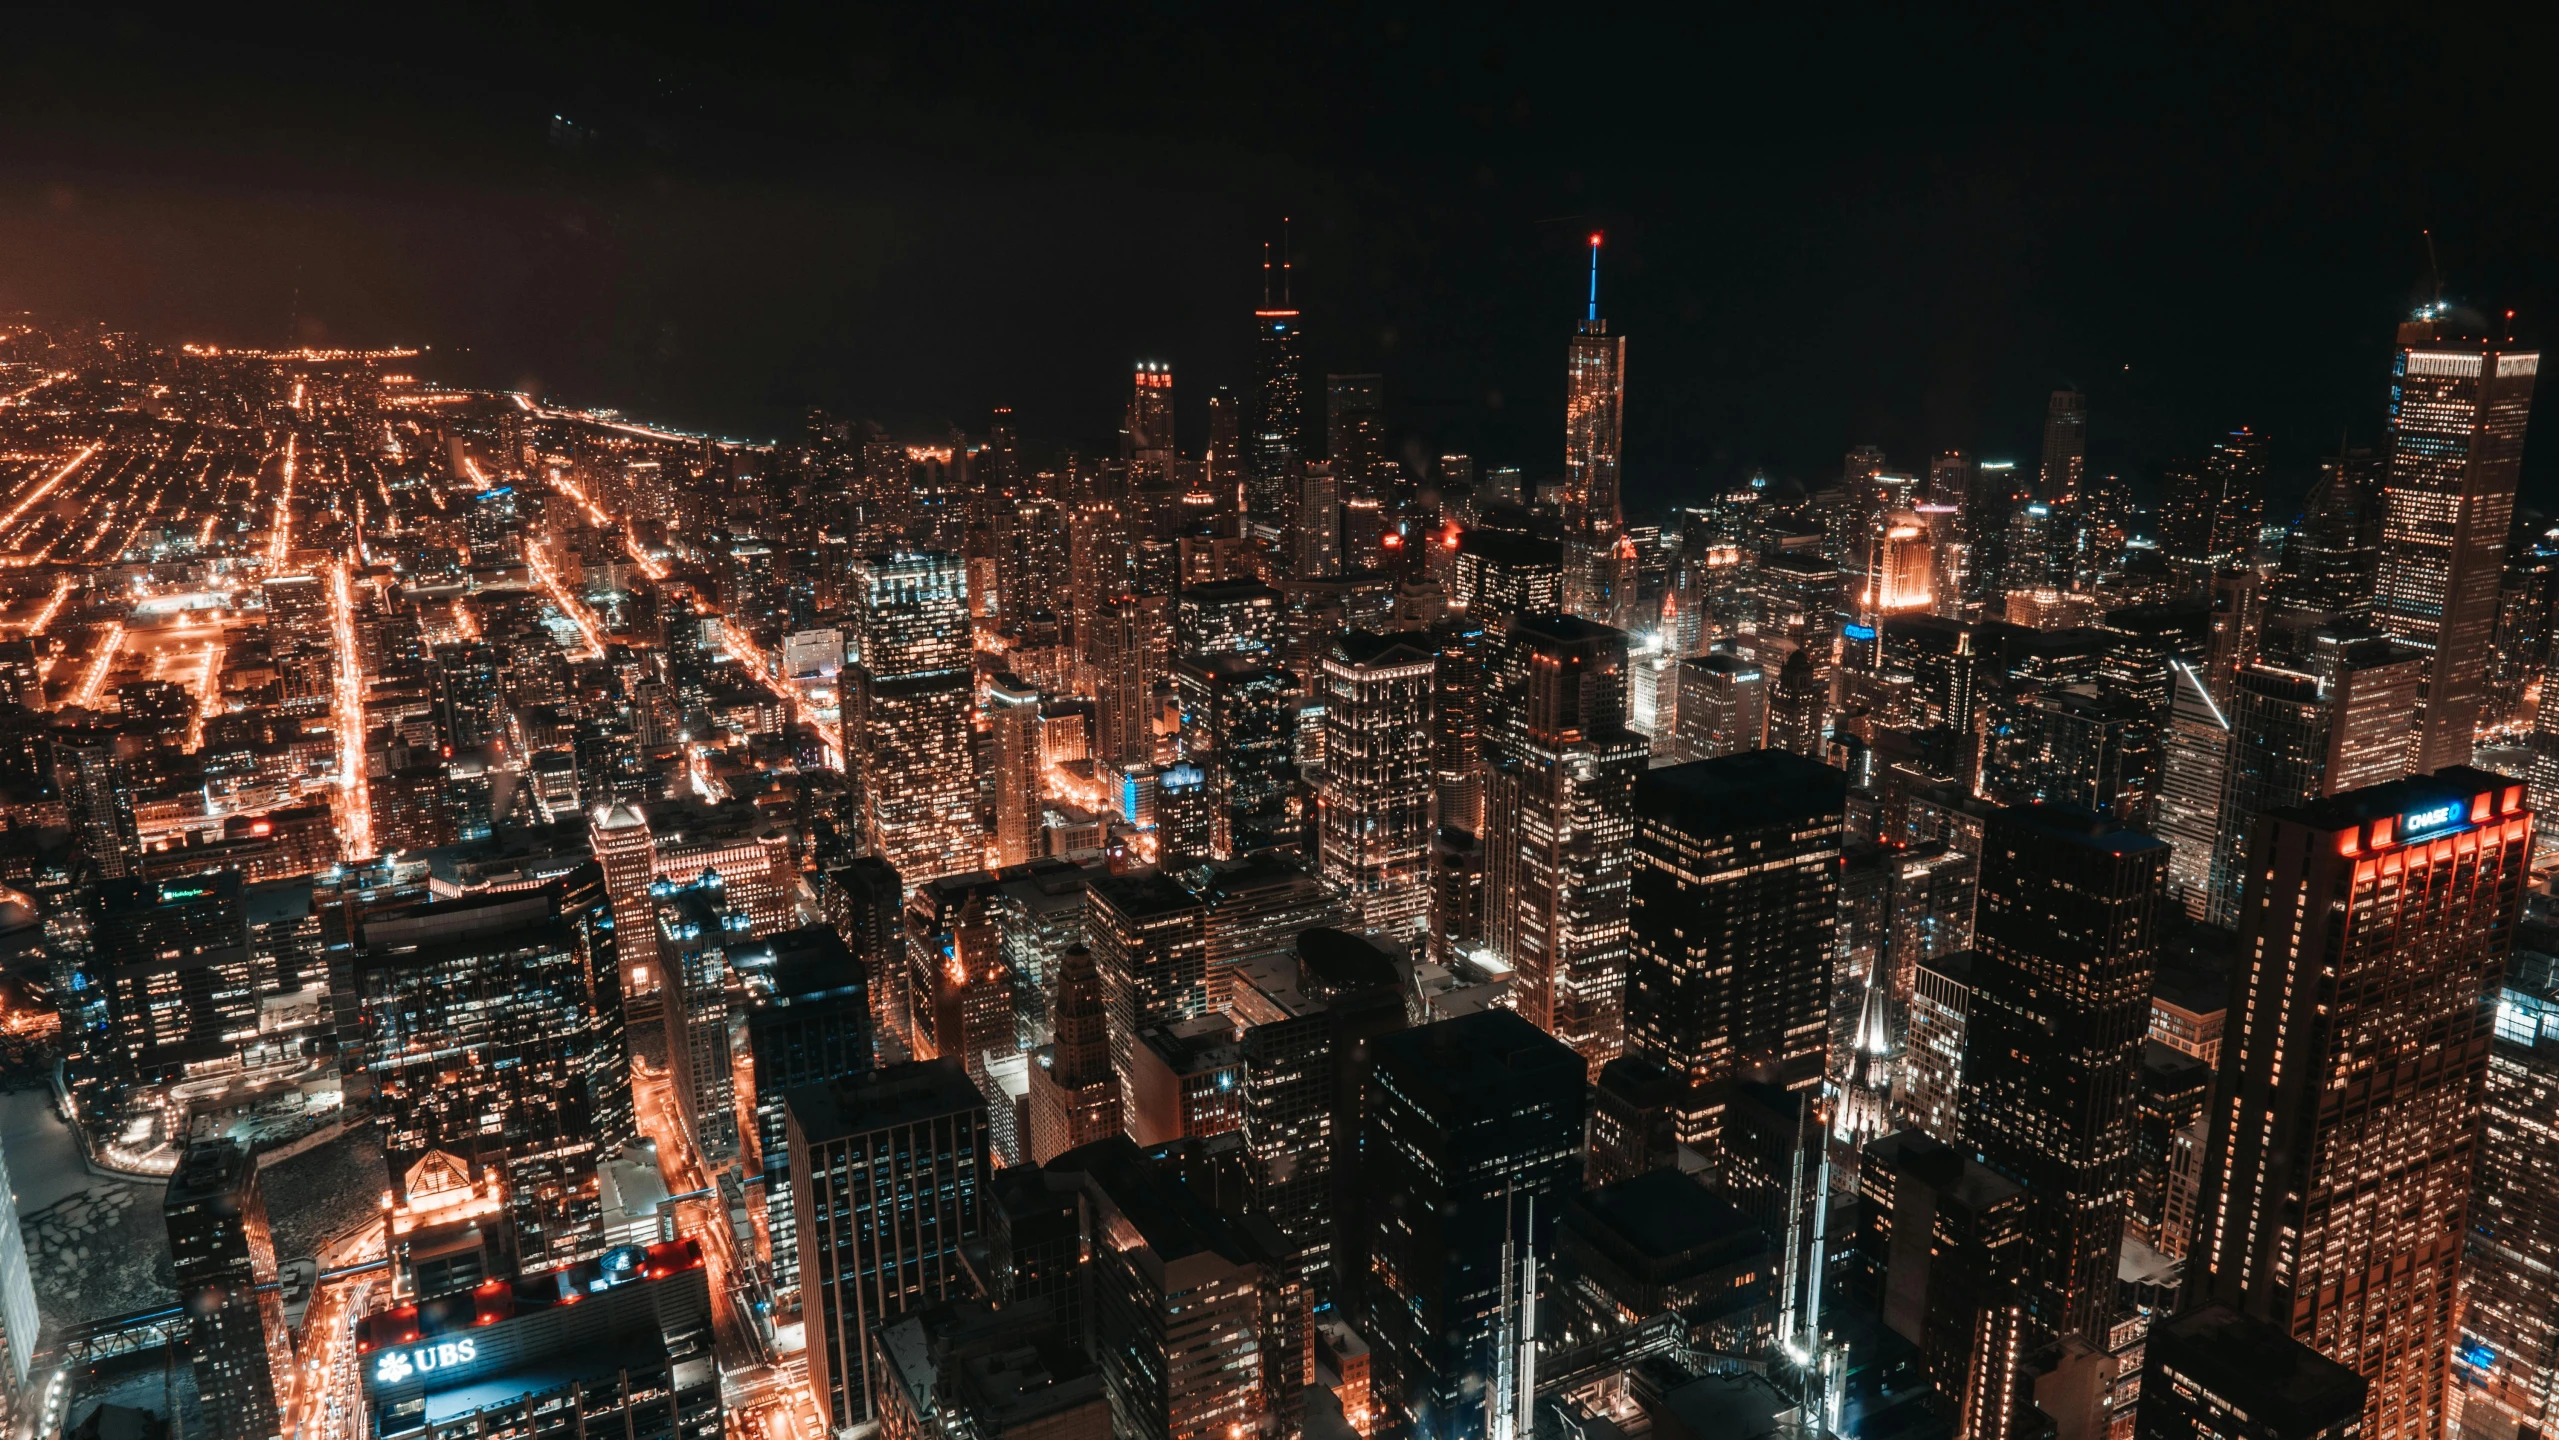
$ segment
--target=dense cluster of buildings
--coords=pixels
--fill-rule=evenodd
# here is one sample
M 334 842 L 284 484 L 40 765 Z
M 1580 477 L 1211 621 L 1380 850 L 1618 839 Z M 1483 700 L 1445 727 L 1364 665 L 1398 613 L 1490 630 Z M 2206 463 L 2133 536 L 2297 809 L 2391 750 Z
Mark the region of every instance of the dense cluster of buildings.
M 2269 518 L 2264 440 L 2237 430 L 2170 472 L 2153 514 L 2088 464 L 2086 398 L 2055 393 L 2032 469 L 1948 450 L 1905 472 L 1868 447 L 1818 487 L 1760 479 L 1640 525 L 1620 500 L 1627 338 L 1599 314 L 1596 236 L 1589 308 L 1570 336 L 1560 476 L 1391 454 L 1380 376 L 1309 374 L 1285 264 L 1267 277 L 1251 388 L 1210 390 L 1194 448 L 1171 364 L 1139 363 L 1116 453 L 1033 456 L 1000 410 L 982 432 L 906 436 L 817 413 L 798 444 L 747 446 L 410 378 L 401 352 L 154 352 L 112 336 L 0 335 L 0 371 L 29 378 L 0 490 L 0 865 L 32 1016 L 57 1029 L 63 1099 L 94 1165 L 162 1178 L 182 1347 L 206 1423 L 225 1437 L 887 1433 L 901 1440 L 1529 1440 L 1533 1436 L 2509 1440 L 2549 1428 L 2559 1332 L 2559 927 L 2535 816 L 2559 798 L 2559 710 L 2540 712 L 2559 591 L 2559 539 L 2516 526 L 2515 486 L 2538 354 L 2441 305 L 2400 327 L 2380 448 L 2329 458 L 2294 519 Z M 288 1308 L 246 1105 L 280 1094 L 379 1140 L 380 1213 Z M 110 1366 L 12 1302 L 0 1272 L 0 1321 L 21 1408 L 43 1404 L 44 1364 Z

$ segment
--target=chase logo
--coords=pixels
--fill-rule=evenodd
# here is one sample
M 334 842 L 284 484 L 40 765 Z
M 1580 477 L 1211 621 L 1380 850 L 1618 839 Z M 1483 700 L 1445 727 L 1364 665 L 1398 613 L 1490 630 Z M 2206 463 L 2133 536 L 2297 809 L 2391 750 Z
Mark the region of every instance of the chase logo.
M 2421 810 L 2408 812 L 2401 817 L 2400 832 L 2402 840 L 2413 840 L 2459 824 L 2464 814 L 2464 806 L 2455 800 Z

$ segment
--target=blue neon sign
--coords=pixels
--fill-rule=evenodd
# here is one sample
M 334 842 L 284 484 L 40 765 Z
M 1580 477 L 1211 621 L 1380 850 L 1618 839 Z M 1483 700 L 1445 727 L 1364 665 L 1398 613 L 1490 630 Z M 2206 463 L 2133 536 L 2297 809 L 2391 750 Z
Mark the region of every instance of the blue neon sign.
M 2403 814 L 2400 820 L 2400 836 L 2403 841 L 2411 841 L 2461 827 L 2465 823 L 2466 805 L 2459 801 L 2450 801 Z

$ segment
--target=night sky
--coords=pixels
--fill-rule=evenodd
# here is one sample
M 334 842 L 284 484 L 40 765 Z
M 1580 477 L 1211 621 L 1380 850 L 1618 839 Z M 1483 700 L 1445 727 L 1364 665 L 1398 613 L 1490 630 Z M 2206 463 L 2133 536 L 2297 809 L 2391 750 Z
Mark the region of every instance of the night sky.
M 1261 248 L 1290 216 L 1315 371 L 1384 371 L 1395 442 L 1416 455 L 1459 449 L 1542 476 L 1559 470 L 1564 341 L 1582 301 L 1584 237 L 1606 231 L 1602 309 L 1630 340 L 1626 476 L 1637 516 L 1762 468 L 1817 484 L 1868 441 L 1908 468 L 1947 444 L 2032 462 L 2047 390 L 2072 383 L 2090 392 L 2092 468 L 2139 476 L 2243 423 L 2270 435 L 2285 496 L 2324 448 L 2378 439 L 2392 323 L 2424 288 L 2431 226 L 2448 294 L 2544 336 L 2559 293 L 2548 83 L 2554 34 L 2432 7 L 2305 9 L 2286 17 L 2153 7 L 2111 18 L 2064 6 L 1947 21 L 1910 10 L 1769 6 L 1661 22 L 1662 7 L 914 6 L 797 15 L 759 7 L 682 20 L 632 10 L 404 9 L 393 22 L 322 11 L 172 21 L 85 13 L 10 16 L 0 52 L 0 309 L 99 319 L 161 341 L 431 343 L 425 372 L 754 437 L 791 436 L 811 404 L 904 426 L 982 426 L 988 406 L 1011 403 L 1034 447 L 1109 447 L 1135 358 L 1176 364 L 1187 445 L 1196 445 L 1209 385 L 1245 383 Z M 2527 449 L 2527 499 L 2559 501 L 2547 422 Z

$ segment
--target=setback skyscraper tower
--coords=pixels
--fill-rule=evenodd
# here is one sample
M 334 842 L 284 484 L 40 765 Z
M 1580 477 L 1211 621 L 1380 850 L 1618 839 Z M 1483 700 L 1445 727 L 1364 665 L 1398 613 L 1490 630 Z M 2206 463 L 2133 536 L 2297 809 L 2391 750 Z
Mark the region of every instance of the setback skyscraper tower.
M 2485 322 L 2455 318 L 2438 303 L 2399 327 L 2389 404 L 2389 450 L 2376 611 L 2385 634 L 2432 654 L 2423 709 L 2413 743 L 2410 771 L 2421 774 L 2468 762 L 2485 697 L 2502 570 L 2538 358 L 2538 351 L 2487 336 Z
M 1272 265 L 1265 247 L 1262 306 L 1255 311 L 1255 394 L 1248 441 L 1250 510 L 1255 520 L 1275 525 L 1282 520 L 1289 471 L 1303 456 L 1304 406 L 1301 315 L 1291 302 L 1290 263 L 1283 246 L 1277 298 L 1272 293 Z
M 1566 612 L 1608 623 L 1612 618 L 1604 581 L 1623 525 L 1620 494 L 1620 474 L 1625 338 L 1610 336 L 1597 304 L 1598 260 L 1601 235 L 1590 236 L 1590 288 L 1586 316 L 1579 323 L 1568 350 L 1565 464 L 1563 508 L 1568 552 Z

